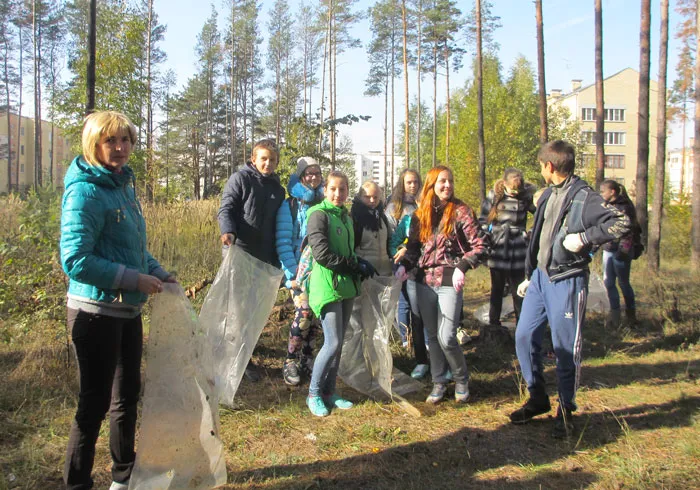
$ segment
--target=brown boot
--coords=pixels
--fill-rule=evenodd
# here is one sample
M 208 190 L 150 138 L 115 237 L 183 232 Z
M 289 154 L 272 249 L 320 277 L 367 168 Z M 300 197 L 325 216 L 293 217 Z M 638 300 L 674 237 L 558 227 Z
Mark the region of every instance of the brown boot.
M 611 309 L 609 312 L 605 322 L 605 327 L 615 329 L 619 327 L 621 318 L 621 311 L 618 309 Z
M 632 308 L 627 308 L 625 311 L 626 323 L 631 327 L 636 326 L 637 324 L 636 309 Z

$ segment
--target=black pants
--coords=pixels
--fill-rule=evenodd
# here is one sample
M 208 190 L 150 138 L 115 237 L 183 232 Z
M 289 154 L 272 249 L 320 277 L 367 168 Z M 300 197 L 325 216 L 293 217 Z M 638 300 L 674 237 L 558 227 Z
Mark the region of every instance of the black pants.
M 142 325 L 141 316 L 131 319 L 117 318 L 89 313 L 68 308 L 67 322 L 72 334 L 72 340 L 78 364 L 80 389 L 77 411 L 70 431 L 64 470 L 64 479 L 67 490 L 90 489 L 94 485 L 91 476 L 95 453 L 95 446 L 101 424 L 108 410 L 110 414 L 110 450 L 113 463 L 112 470 L 112 481 L 124 482 L 129 479 L 135 459 L 134 444 L 138 403 L 141 387 Z
M 490 268 L 491 280 L 490 306 L 489 313 L 489 323 L 492 325 L 500 325 L 500 319 L 502 307 L 503 293 L 507 281 L 510 285 L 510 290 L 512 295 L 516 319 L 516 323 L 520 316 L 523 299 L 517 295 L 517 287 L 525 278 L 525 270 L 511 270 Z

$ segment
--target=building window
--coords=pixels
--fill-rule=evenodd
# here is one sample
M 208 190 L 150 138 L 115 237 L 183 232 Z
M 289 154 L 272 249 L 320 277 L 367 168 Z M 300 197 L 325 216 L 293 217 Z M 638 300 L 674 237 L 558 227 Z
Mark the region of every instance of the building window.
M 615 154 L 609 154 L 611 155 L 606 155 L 605 160 L 605 167 L 612 169 L 625 169 L 625 155 Z
M 24 173 L 25 169 L 25 165 L 23 164 L 24 163 L 20 164 L 20 173 Z
M 607 122 L 625 122 L 625 109 L 604 109 L 604 120 Z M 596 121 L 596 109 L 584 107 L 582 110 L 581 117 L 582 121 Z
M 582 108 L 582 120 L 585 121 L 595 121 L 596 109 L 594 108 Z
M 604 134 L 604 145 L 625 145 L 625 138 L 626 132 L 607 132 L 607 130 Z M 596 145 L 596 135 L 595 131 L 585 131 L 581 133 L 585 144 L 592 145 Z
M 611 122 L 625 122 L 625 109 L 604 109 L 604 120 Z
M 25 133 L 25 129 L 24 127 L 20 127 L 20 133 L 23 137 Z
M 625 132 L 605 132 L 605 145 L 625 145 Z
M 24 145 L 21 145 L 21 155 L 24 155 Z
M 366 177 L 368 173 L 367 171 L 363 171 L 362 174 L 363 177 Z

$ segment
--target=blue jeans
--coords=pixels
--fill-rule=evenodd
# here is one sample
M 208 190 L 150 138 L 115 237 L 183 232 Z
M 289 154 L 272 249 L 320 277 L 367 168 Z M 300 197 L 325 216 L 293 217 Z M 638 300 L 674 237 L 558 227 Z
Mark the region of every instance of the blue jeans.
M 402 342 L 406 342 L 408 329 L 411 323 L 411 306 L 407 294 L 407 280 L 402 285 L 398 303 L 397 316 L 397 323 Z
M 616 281 L 618 283 L 623 295 L 627 310 L 635 310 L 635 294 L 630 282 L 631 260 L 620 260 L 615 258 L 616 252 L 603 251 L 603 281 L 606 288 L 611 310 L 620 310 L 620 296 L 616 285 Z
M 546 395 L 543 361 L 541 353 L 542 337 L 548 322 L 551 328 L 553 345 L 556 357 L 556 370 L 560 403 L 567 409 L 576 410 L 575 395 L 579 384 L 581 364 L 582 331 L 584 323 L 588 289 L 588 276 L 583 274 L 552 283 L 546 273 L 537 267 L 533 273 L 523 304 L 516 330 L 516 352 L 523 376 L 532 398 L 540 398 Z
M 467 383 L 469 377 L 465 357 L 456 337 L 459 315 L 463 300 L 462 292 L 458 292 L 451 286 L 432 287 L 416 282 L 417 303 L 424 326 L 428 334 L 430 365 L 433 383 L 447 383 L 446 375 L 448 368 L 452 371 L 455 382 L 460 383 Z
M 419 312 L 416 288 L 416 281 L 408 279 L 405 283 L 408 301 L 411 312 L 411 323 L 413 346 L 417 364 L 429 364 L 428 354 L 426 346 L 429 342 L 427 332 L 424 327 L 422 319 Z
M 354 298 L 326 304 L 321 313 L 321 318 L 324 337 L 324 342 L 315 360 L 309 387 L 309 396 L 315 396 L 330 395 L 335 393 L 337 376 L 345 332 L 353 309 Z

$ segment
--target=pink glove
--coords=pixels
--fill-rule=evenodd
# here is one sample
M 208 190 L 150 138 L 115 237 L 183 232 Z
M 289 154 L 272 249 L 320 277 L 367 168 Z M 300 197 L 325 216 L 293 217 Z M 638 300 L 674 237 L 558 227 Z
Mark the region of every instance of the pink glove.
M 402 265 L 403 266 L 399 266 L 394 274 L 395 278 L 402 282 L 406 280 L 408 277 L 408 275 L 406 271 L 404 266 Z
M 454 289 L 460 293 L 463 288 L 465 280 L 465 274 L 459 268 L 455 268 L 453 273 L 452 280 Z

